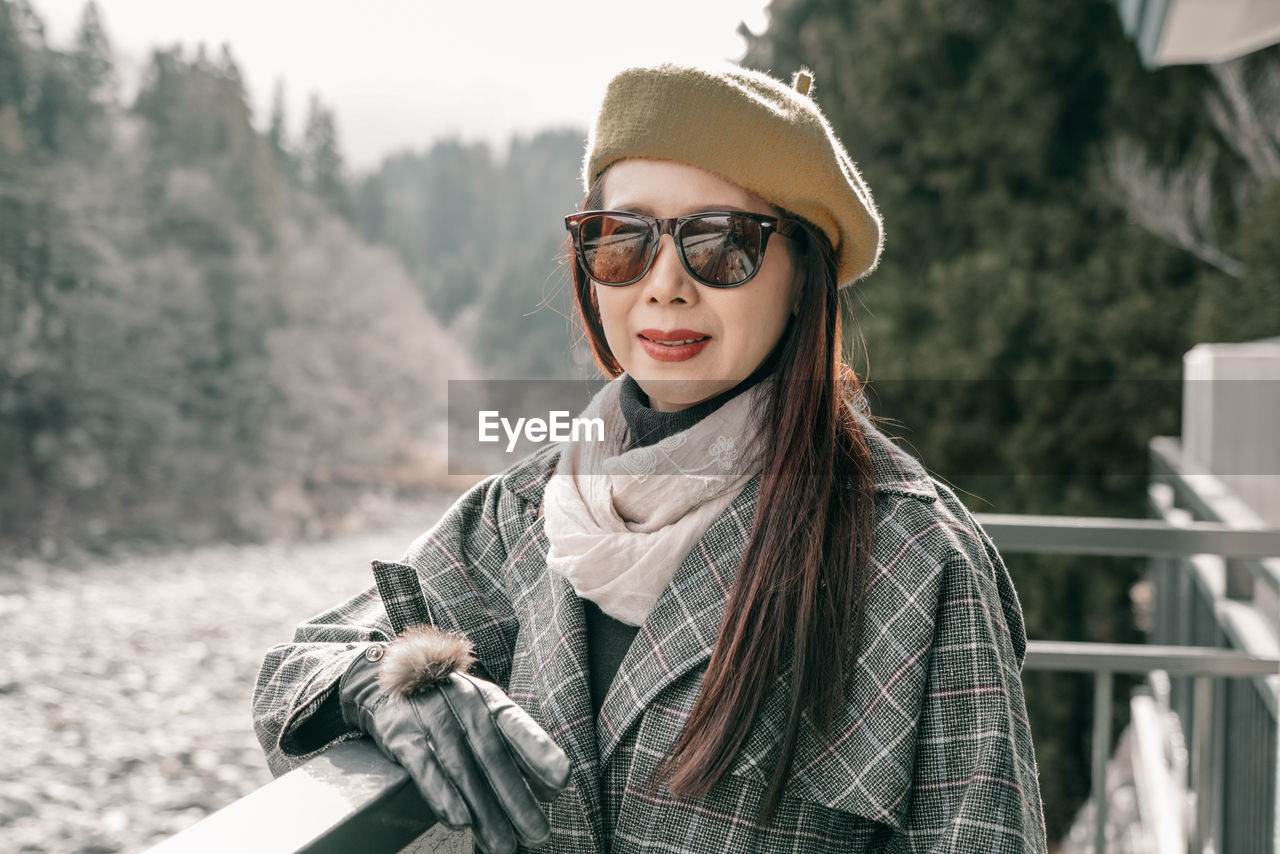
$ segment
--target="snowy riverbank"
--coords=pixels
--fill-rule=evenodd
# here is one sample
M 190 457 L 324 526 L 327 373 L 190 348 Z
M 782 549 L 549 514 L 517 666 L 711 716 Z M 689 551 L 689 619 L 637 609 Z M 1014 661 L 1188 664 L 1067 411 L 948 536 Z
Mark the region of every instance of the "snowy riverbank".
M 456 496 L 444 493 L 386 513 L 376 529 L 319 542 L 210 547 L 169 554 L 112 558 L 74 567 L 0 556 L 0 756 L 0 852 L 130 852 L 144 849 L 271 780 L 252 730 L 249 699 L 264 650 L 290 637 L 297 623 L 372 584 L 369 560 L 399 558 L 414 537 L 431 527 Z

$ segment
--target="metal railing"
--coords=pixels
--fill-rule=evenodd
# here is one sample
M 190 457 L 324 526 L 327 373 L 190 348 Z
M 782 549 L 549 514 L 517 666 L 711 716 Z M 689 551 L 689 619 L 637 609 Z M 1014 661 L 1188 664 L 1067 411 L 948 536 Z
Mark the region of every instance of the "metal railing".
M 1227 649 L 1227 643 L 1171 644 L 1118 644 L 1030 641 L 1024 665 L 1026 669 L 1093 672 L 1095 681 L 1091 765 L 1091 790 L 1094 801 L 1094 853 L 1103 854 L 1106 849 L 1107 790 L 1106 767 L 1110 749 L 1113 678 L 1116 673 L 1150 673 L 1157 670 L 1194 683 L 1193 717 L 1198 721 L 1192 743 L 1191 789 L 1196 793 L 1212 791 L 1228 772 L 1212 745 L 1213 721 L 1225 721 L 1221 709 L 1214 715 L 1214 680 L 1226 677 L 1253 677 L 1273 694 L 1266 677 L 1280 680 L 1280 658 Z M 1239 530 L 1219 521 L 1147 520 L 1077 517 L 1049 517 L 977 514 L 978 520 L 1003 552 L 1148 556 L 1182 564 L 1195 555 L 1211 554 L 1234 559 L 1280 556 L 1280 530 Z M 1193 841 L 1207 839 L 1203 807 L 1193 828 Z M 1262 757 L 1274 781 L 1278 759 L 1274 751 Z M 1269 727 L 1274 741 L 1275 717 L 1273 713 Z M 1275 820 L 1273 803 L 1269 821 Z
M 1173 676 L 1193 678 L 1196 685 L 1197 711 L 1204 726 L 1208 727 L 1213 717 L 1208 705 L 1213 679 L 1224 677 L 1255 677 L 1271 675 L 1280 671 L 1280 659 L 1255 656 L 1236 651 L 1181 646 L 1030 641 L 1024 669 L 1082 672 L 1093 672 L 1095 682 L 1091 761 L 1091 792 L 1094 799 L 1094 853 L 1099 854 L 1106 852 L 1107 790 L 1107 765 L 1111 740 L 1111 710 L 1113 699 L 1113 679 L 1116 673 L 1150 673 L 1161 670 Z M 1210 778 L 1209 753 L 1206 738 L 1196 739 L 1198 749 L 1193 755 L 1191 784 L 1194 791 L 1201 791 Z M 1182 805 L 1170 805 L 1180 811 Z
M 341 742 L 317 757 L 150 849 L 149 854 L 323 854 L 348 854 L 353 851 L 375 854 L 401 851 L 436 822 L 404 769 L 387 759 L 369 739 Z
M 1220 681 L 1196 679 L 1170 674 L 1167 705 L 1179 721 L 1189 755 L 1189 848 L 1246 854 L 1280 852 L 1280 779 L 1278 772 L 1277 714 L 1280 707 L 1280 671 L 1261 678 Z M 1280 656 L 1280 553 L 1263 548 L 1244 554 L 1212 552 L 1152 560 L 1148 574 L 1154 605 L 1150 639 L 1156 643 L 1234 648 L 1265 656 Z M 1229 521 L 1237 528 L 1264 528 L 1264 522 L 1219 477 L 1188 469 L 1180 442 L 1171 438 L 1156 438 L 1149 444 L 1153 480 L 1148 493 L 1152 513 L 1166 523 L 1181 528 Z
M 431 814 L 404 770 L 384 758 L 371 741 L 347 741 L 153 848 L 149 854 L 171 854 L 208 851 L 241 854 L 327 854 L 356 849 L 372 854 L 400 851 L 432 825 Z M 1192 783 L 1199 791 L 1225 772 L 1207 734 L 1223 714 L 1214 708 L 1214 680 L 1228 677 L 1237 682 L 1247 678 L 1267 686 L 1280 678 L 1280 658 L 1220 648 L 1226 645 L 1120 644 L 1052 641 L 1028 641 L 1025 669 L 1094 673 L 1095 684 L 1091 783 L 1095 801 L 1094 852 L 1106 852 L 1106 767 L 1110 745 L 1114 674 L 1163 671 L 1175 678 L 1194 681 L 1192 717 L 1197 736 L 1192 742 Z M 976 514 L 1002 552 L 1150 556 L 1185 563 L 1193 556 L 1209 553 L 1234 559 L 1280 555 L 1280 530 L 1238 530 L 1216 521 L 1170 523 L 1158 520 Z M 1260 758 L 1274 780 L 1278 760 L 1274 750 Z M 1273 744 L 1276 729 L 1273 704 L 1269 727 Z

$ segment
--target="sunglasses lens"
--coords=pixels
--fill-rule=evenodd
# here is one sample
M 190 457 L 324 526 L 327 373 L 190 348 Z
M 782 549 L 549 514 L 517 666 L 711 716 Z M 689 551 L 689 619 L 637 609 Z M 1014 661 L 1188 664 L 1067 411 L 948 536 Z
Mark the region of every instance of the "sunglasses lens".
M 621 284 L 636 280 L 644 271 L 651 251 L 652 229 L 644 219 L 613 214 L 601 214 L 587 217 L 579 223 L 579 237 L 584 267 L 592 279 L 605 284 Z
M 760 222 L 752 217 L 729 212 L 698 215 L 683 221 L 679 226 L 676 238 L 688 269 L 701 283 L 715 287 L 732 287 L 742 284 L 754 276 L 761 260 L 764 232 Z M 654 226 L 650 218 L 619 213 L 596 213 L 578 220 L 577 234 L 583 267 L 591 278 L 606 285 L 624 285 L 636 281 L 645 274 L 654 255 Z
M 744 282 L 754 275 L 761 256 L 762 231 L 760 223 L 754 219 L 728 214 L 716 214 L 696 218 L 685 222 L 682 227 L 679 240 L 687 264 L 694 274 L 706 284 L 714 286 L 733 286 Z

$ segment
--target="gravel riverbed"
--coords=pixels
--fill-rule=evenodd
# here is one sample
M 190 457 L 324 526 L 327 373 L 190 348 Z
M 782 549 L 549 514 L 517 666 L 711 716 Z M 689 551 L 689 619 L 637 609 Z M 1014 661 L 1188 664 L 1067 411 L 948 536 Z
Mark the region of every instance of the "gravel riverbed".
M 133 852 L 147 848 L 271 780 L 251 725 L 250 705 L 253 686 L 265 649 L 290 638 L 296 624 L 372 584 L 371 559 L 398 559 L 416 536 L 431 527 L 457 495 L 438 494 L 382 514 L 375 528 L 322 541 L 200 548 L 174 553 L 59 562 L 0 555 L 0 809 L 0 852 Z

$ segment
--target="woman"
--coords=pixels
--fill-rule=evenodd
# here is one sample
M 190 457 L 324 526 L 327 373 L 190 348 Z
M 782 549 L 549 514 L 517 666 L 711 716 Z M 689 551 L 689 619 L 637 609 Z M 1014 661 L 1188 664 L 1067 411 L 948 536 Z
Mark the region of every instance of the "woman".
M 550 851 L 1045 851 L 1042 805 L 1019 673 L 1026 648 L 1022 614 L 1008 574 L 992 543 L 954 495 L 882 435 L 865 416 L 858 380 L 842 360 L 838 290 L 871 271 L 881 251 L 880 219 L 867 188 L 810 95 L 807 71 L 786 84 L 734 66 L 711 69 L 665 66 L 624 70 L 609 85 L 584 160 L 584 210 L 569 216 L 577 313 L 608 383 L 583 414 L 604 420 L 605 441 L 551 445 L 474 488 L 397 563 L 374 562 L 377 586 L 300 627 L 294 641 L 268 652 L 255 697 L 256 728 L 276 774 L 338 740 L 366 733 L 409 770 L 436 816 L 451 827 L 471 826 L 487 852 L 545 845 Z

